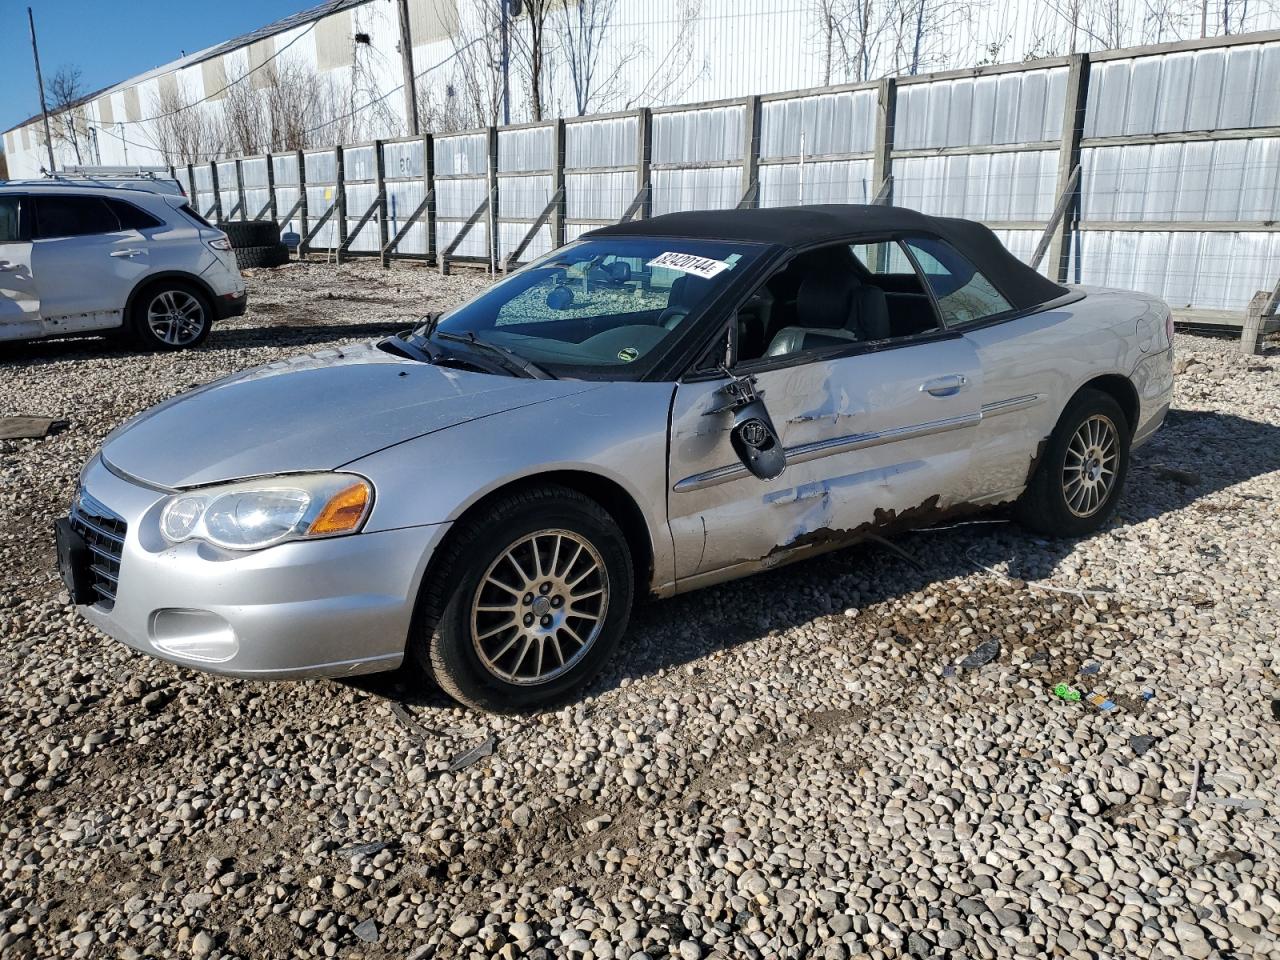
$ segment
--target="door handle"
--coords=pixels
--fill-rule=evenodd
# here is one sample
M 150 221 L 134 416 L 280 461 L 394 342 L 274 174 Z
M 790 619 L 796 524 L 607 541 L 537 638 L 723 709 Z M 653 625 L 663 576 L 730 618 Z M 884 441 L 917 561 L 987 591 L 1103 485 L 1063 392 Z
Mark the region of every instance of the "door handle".
M 920 390 L 936 397 L 943 397 L 955 395 L 969 383 L 966 376 L 962 374 L 953 374 L 930 380 L 921 385 Z
M 110 257 L 123 258 L 132 258 L 146 253 L 144 249 L 123 249 L 110 252 Z

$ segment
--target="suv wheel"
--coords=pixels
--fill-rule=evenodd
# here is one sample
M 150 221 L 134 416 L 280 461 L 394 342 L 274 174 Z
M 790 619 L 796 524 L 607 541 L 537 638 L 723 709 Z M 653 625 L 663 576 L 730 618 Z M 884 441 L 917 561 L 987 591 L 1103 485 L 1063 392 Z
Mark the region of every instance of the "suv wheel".
M 409 640 L 410 658 L 456 700 L 479 709 L 507 712 L 539 707 L 562 699 L 589 681 L 607 661 L 627 627 L 633 595 L 632 562 L 626 539 L 613 518 L 595 502 L 572 489 L 550 485 L 516 493 L 493 504 L 483 515 L 465 523 L 444 547 L 439 564 L 423 587 L 418 621 Z
M 213 321 L 212 307 L 207 297 L 193 285 L 176 280 L 166 280 L 147 288 L 135 299 L 129 319 L 129 329 L 135 343 L 143 349 L 171 351 L 197 346 L 208 337 Z

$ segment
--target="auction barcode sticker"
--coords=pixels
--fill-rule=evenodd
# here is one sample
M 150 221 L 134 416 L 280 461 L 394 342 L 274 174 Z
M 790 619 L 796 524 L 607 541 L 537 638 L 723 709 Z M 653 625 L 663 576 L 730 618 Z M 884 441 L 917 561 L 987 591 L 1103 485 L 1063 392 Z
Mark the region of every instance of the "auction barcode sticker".
M 660 267 L 690 274 L 709 279 L 728 268 L 728 264 L 723 261 L 679 252 L 664 252 L 646 264 L 650 267 Z

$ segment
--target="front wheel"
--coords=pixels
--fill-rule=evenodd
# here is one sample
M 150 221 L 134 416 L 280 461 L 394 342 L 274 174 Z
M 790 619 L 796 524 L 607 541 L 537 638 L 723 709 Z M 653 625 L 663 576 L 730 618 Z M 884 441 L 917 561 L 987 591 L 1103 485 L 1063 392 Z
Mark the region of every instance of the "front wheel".
M 1031 481 L 1018 504 L 1018 517 L 1024 524 L 1041 533 L 1053 536 L 1077 537 L 1091 534 L 1104 526 L 1114 513 L 1122 493 L 1129 463 L 1131 431 L 1125 414 L 1113 397 L 1100 391 L 1089 389 L 1081 392 L 1070 402 L 1052 433 Z
M 159 282 L 145 290 L 137 297 L 128 320 L 129 332 L 134 343 L 144 350 L 174 351 L 198 346 L 208 337 L 213 323 L 212 307 L 207 297 L 191 284 L 173 280 Z
M 626 539 L 612 517 L 594 501 L 571 489 L 547 485 L 507 496 L 455 531 L 423 589 L 418 626 L 410 640 L 410 653 L 418 666 L 427 670 L 446 693 L 463 703 L 483 710 L 516 711 L 549 704 L 586 683 L 600 670 L 618 644 L 629 619 L 633 593 L 632 563 Z

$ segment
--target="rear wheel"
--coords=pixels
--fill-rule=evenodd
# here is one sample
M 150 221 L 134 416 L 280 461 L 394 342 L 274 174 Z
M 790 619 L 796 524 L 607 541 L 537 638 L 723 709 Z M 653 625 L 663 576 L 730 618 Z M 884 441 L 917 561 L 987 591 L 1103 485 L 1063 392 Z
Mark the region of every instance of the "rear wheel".
M 1032 480 L 1018 504 L 1019 519 L 1026 525 L 1042 533 L 1055 536 L 1083 536 L 1097 531 L 1112 517 L 1121 497 L 1129 463 L 1131 431 L 1124 412 L 1114 398 L 1100 391 L 1089 389 L 1081 392 L 1070 402 L 1050 437 Z
M 152 285 L 140 294 L 132 305 L 128 321 L 129 333 L 134 343 L 142 349 L 172 351 L 198 346 L 208 337 L 213 321 L 212 306 L 205 294 L 193 285 L 177 280 L 166 280 Z
M 571 489 L 550 485 L 513 494 L 492 505 L 474 520 L 465 521 L 445 545 L 430 581 L 424 585 L 418 626 L 410 640 L 411 656 L 453 698 L 481 710 L 516 711 L 551 703 L 585 684 L 598 672 L 615 649 L 628 622 L 633 594 L 632 562 L 625 538 L 614 520 L 600 505 Z

